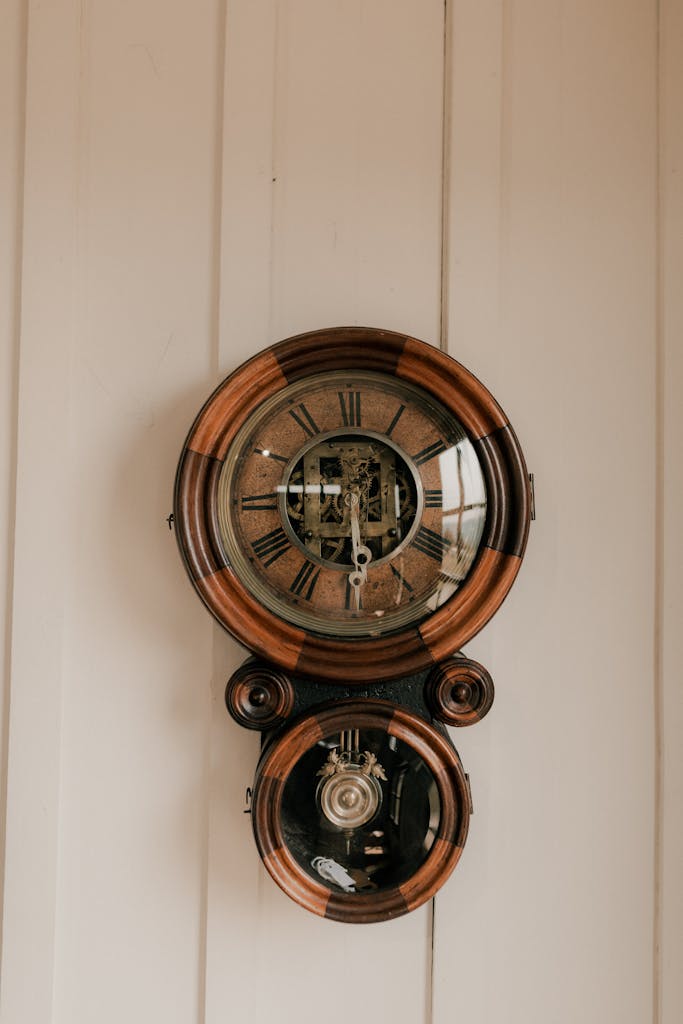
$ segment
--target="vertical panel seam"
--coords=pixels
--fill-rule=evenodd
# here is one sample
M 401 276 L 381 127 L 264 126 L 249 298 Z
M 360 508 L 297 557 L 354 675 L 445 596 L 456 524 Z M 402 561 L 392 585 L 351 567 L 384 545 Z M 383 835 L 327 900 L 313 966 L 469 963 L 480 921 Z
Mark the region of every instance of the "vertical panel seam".
M 16 523 L 18 440 L 19 393 L 19 357 L 20 353 L 23 250 L 25 150 L 26 144 L 28 24 L 28 4 L 20 3 L 21 17 L 19 28 L 19 38 L 21 49 L 17 72 L 19 81 L 17 139 L 17 158 L 14 170 L 16 185 L 15 223 L 13 233 L 15 254 L 11 335 L 12 341 L 11 364 L 11 408 L 8 413 L 12 431 L 9 442 L 10 467 L 8 485 L 8 520 L 5 541 L 7 548 L 7 577 L 5 583 L 7 616 L 4 627 L 5 655 L 3 668 L 2 747 L 2 763 L 0 767 L 0 816 L 3 828 L 0 852 L 0 908 L 4 906 L 7 798 L 8 792 L 10 694 L 11 687 L 14 575 Z M 0 912 L 0 965 L 2 961 L 4 927 L 4 914 Z
M 662 737 L 663 695 L 663 651 L 662 647 L 664 510 L 664 367 L 662 246 L 663 242 L 662 175 L 663 169 L 662 92 L 664 84 L 662 60 L 662 19 L 661 0 L 655 0 L 655 213 L 655 416 L 654 607 L 654 830 L 653 841 L 654 845 L 652 983 L 652 1004 L 653 1024 L 661 1022 L 662 891 L 663 851 L 663 760 Z
M 80 224 L 78 213 L 80 194 L 82 119 L 79 78 L 83 69 L 83 19 L 86 0 L 58 4 L 62 34 L 59 47 L 53 50 L 60 58 L 68 48 L 68 63 L 51 82 L 63 120 L 60 146 L 50 149 L 49 160 L 64 161 L 63 176 L 52 174 L 49 211 L 59 217 L 68 205 L 68 227 L 59 238 L 64 250 L 56 264 L 51 251 L 42 263 L 44 249 L 35 239 L 36 212 L 45 196 L 34 180 L 27 189 L 27 170 L 34 162 L 43 127 L 39 100 L 46 97 L 45 80 L 33 70 L 39 66 L 45 23 L 55 11 L 44 12 L 39 4 L 22 3 L 23 55 L 21 109 L 20 183 L 16 232 L 20 242 L 17 252 L 15 342 L 16 372 L 11 582 L 11 690 L 8 724 L 5 808 L 6 829 L 3 874 L 3 981 L 0 1019 L 7 1020 L 18 1004 L 40 1006 L 53 1017 L 56 1011 L 58 933 L 60 910 L 59 880 L 61 860 L 60 810 L 62 797 L 65 621 L 63 600 L 66 586 L 64 571 L 53 572 L 48 584 L 59 580 L 59 598 L 51 597 L 58 619 L 58 641 L 52 646 L 54 676 L 48 689 L 42 676 L 16 678 L 18 664 L 28 649 L 43 650 L 25 641 L 25 619 L 36 617 L 36 607 L 27 601 L 18 580 L 17 563 L 26 560 L 31 570 L 31 553 L 20 517 L 28 488 L 25 478 L 33 474 L 31 429 L 23 430 L 31 405 L 31 392 L 45 367 L 36 357 L 36 331 L 30 314 L 41 306 L 33 301 L 37 283 L 44 279 L 47 263 L 52 263 L 67 281 L 60 301 L 70 329 L 58 380 L 50 382 L 61 401 L 60 415 L 64 438 L 69 436 L 68 398 L 77 318 L 77 284 L 76 261 Z M 35 785 L 36 777 L 32 743 L 43 726 L 52 731 L 49 745 L 41 749 L 52 770 L 40 776 L 41 798 L 17 812 L 22 784 Z M 32 984 L 26 987 L 16 952 L 30 943 L 34 964 Z M 48 843 L 50 856 L 31 877 L 30 890 L 22 871 L 34 857 L 44 857 Z M 15 820 L 29 821 L 29 846 L 20 846 L 12 832 L 18 830 Z M 7 886 L 8 851 L 12 851 L 11 868 L 20 875 L 12 896 Z M 40 917 L 36 919 L 34 907 L 19 906 L 20 897 L 34 898 L 40 893 Z M 11 922 L 17 941 L 10 954 L 6 930 Z M 37 846 L 31 826 L 41 833 L 41 846 Z M 28 718 L 35 733 L 27 739 Z M 60 548 L 60 570 L 64 569 L 64 555 Z M 23 692 L 19 682 L 29 685 L 28 692 Z M 60 445 L 53 431 L 53 444 Z
M 443 16 L 442 83 L 442 141 L 441 164 L 441 222 L 439 338 L 440 349 L 447 353 L 449 345 L 449 296 L 450 274 L 449 247 L 450 235 L 451 138 L 452 88 L 452 43 L 451 4 L 444 0 Z M 435 965 L 435 928 L 436 896 L 431 899 L 428 923 L 428 937 L 425 1015 L 426 1024 L 433 1024 L 434 1015 Z
M 72 284 L 72 332 L 67 349 L 68 369 L 66 374 L 68 393 L 65 412 L 65 436 L 69 439 L 73 421 L 73 410 L 70 402 L 78 335 L 84 324 L 87 331 L 89 270 L 87 255 L 87 191 L 89 184 L 89 161 L 90 41 L 88 35 L 90 27 L 90 0 L 78 0 L 74 7 L 78 12 L 77 32 L 78 36 L 75 94 L 75 139 L 73 203 Z M 68 909 L 59 883 L 64 859 L 64 832 L 61 815 L 64 791 L 65 731 L 66 707 L 65 691 L 68 681 L 64 673 L 65 647 L 68 643 L 69 624 L 65 614 L 62 620 L 60 651 L 62 663 L 62 681 L 60 687 L 60 698 L 56 716 L 58 721 L 56 758 L 58 775 L 57 780 L 55 853 L 54 871 L 55 883 L 53 919 L 52 984 L 52 1015 L 57 1019 L 60 1002 L 60 979 L 58 958 L 61 952 L 59 929 L 62 921 L 68 918 Z M 64 581 L 62 595 L 67 586 Z
M 443 25 L 443 38 L 442 131 L 441 178 L 440 299 L 439 324 L 439 344 L 442 351 L 448 351 L 449 291 L 449 240 L 450 218 L 450 186 L 451 182 L 450 165 L 451 117 L 451 73 L 452 53 L 451 30 L 451 10 L 448 0 L 444 0 Z
M 274 278 L 277 199 L 284 185 L 280 181 L 278 190 L 273 186 L 277 185 L 280 176 L 278 170 L 278 132 L 279 118 L 278 85 L 281 62 L 280 56 L 282 27 L 281 22 L 281 11 L 279 3 L 275 2 L 272 63 L 273 75 L 271 108 L 272 112 L 271 135 L 271 169 L 269 250 L 268 257 L 268 307 L 269 343 L 273 341 L 274 326 L 275 283 Z
M 221 314 L 221 284 L 223 221 L 223 201 L 224 137 L 224 128 L 226 58 L 227 6 L 228 0 L 220 0 L 217 15 L 217 45 L 216 49 L 217 69 L 216 109 L 214 126 L 215 136 L 214 178 L 213 183 L 214 205 L 214 226 L 212 242 L 213 253 L 212 298 L 211 353 L 210 357 L 212 374 L 216 377 L 220 370 Z
M 214 197 L 212 250 L 213 264 L 211 305 L 213 309 L 210 345 L 210 359 L 212 375 L 216 378 L 220 372 L 221 332 L 221 292 L 224 219 L 223 215 L 225 146 L 225 107 L 227 64 L 228 0 L 220 0 L 217 11 L 216 78 L 216 107 L 214 125 L 214 144 L 215 148 L 213 190 Z M 209 886 L 209 865 L 211 845 L 211 806 L 210 789 L 211 767 L 211 735 L 213 687 L 211 693 L 205 725 L 206 731 L 202 769 L 202 811 L 201 860 L 197 994 L 197 1024 L 205 1024 L 207 1011 Z M 222 630 L 215 624 L 212 631 L 213 662 L 216 663 L 215 648 L 221 642 Z
M 507 299 L 506 277 L 509 262 L 505 257 L 509 249 L 510 221 L 510 171 L 512 148 L 510 136 L 512 97 L 511 80 L 512 76 L 513 48 L 513 12 L 510 0 L 501 0 L 500 81 L 498 206 L 498 268 L 497 272 L 498 288 L 498 315 L 505 323 L 506 315 L 501 316 L 501 307 Z
M 428 927 L 428 966 L 426 982 L 426 1024 L 433 1024 L 434 1016 L 435 969 L 435 930 L 436 896 L 434 896 L 429 904 Z

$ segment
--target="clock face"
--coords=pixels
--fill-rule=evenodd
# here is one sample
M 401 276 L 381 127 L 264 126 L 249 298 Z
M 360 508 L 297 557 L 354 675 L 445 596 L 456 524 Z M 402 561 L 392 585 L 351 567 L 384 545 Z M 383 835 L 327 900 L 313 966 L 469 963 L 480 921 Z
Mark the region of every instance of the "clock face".
M 226 379 L 204 405 L 188 435 L 178 466 L 174 508 L 177 538 L 187 571 L 202 600 L 219 622 L 256 654 L 303 675 L 353 684 L 395 678 L 428 668 L 466 643 L 493 616 L 515 579 L 526 546 L 530 509 L 529 481 L 519 444 L 502 410 L 484 386 L 457 362 L 431 346 L 399 334 L 367 328 L 334 328 L 288 339 L 261 352 Z
M 373 372 L 329 371 L 293 383 L 259 406 L 243 425 L 229 449 L 221 470 L 217 491 L 218 524 L 226 559 L 255 598 L 274 614 L 315 634 L 349 637 L 383 636 L 425 619 L 453 595 L 464 582 L 476 557 L 486 521 L 486 487 L 479 461 L 462 425 L 437 399 L 415 385 Z

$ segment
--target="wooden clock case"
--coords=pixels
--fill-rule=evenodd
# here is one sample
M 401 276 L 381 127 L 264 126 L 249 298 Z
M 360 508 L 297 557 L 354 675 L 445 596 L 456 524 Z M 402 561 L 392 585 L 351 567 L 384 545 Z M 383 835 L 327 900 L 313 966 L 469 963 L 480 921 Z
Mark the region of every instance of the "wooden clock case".
M 493 703 L 494 689 L 490 675 L 483 666 L 459 653 L 427 671 L 393 681 L 360 688 L 328 683 L 321 694 L 321 684 L 311 679 L 286 675 L 282 670 L 253 657 L 247 660 L 228 682 L 225 695 L 227 709 L 240 726 L 263 731 L 262 751 L 255 777 L 251 806 L 254 834 L 259 852 L 269 873 L 288 896 L 305 908 L 327 918 L 350 923 L 369 923 L 399 916 L 421 905 L 435 894 L 456 866 L 467 838 L 472 802 L 469 780 L 445 726 L 466 727 L 482 719 Z M 436 781 L 441 809 L 438 831 L 428 857 L 407 880 L 370 894 L 338 894 L 313 879 L 290 852 L 282 811 L 283 792 L 289 776 L 303 752 L 309 751 L 327 735 L 350 729 L 382 730 L 416 750 Z
M 445 725 L 460 727 L 478 721 L 491 707 L 494 686 L 486 669 L 462 655 L 459 649 L 484 626 L 502 603 L 519 571 L 526 544 L 531 513 L 529 477 L 517 438 L 500 406 L 481 383 L 461 365 L 433 347 L 404 335 L 367 328 L 334 328 L 295 337 L 268 348 L 243 365 L 217 388 L 197 417 L 183 448 L 176 478 L 174 515 L 179 546 L 190 579 L 211 614 L 255 655 L 231 677 L 226 690 L 226 706 L 237 723 L 263 732 L 263 743 L 253 791 L 252 818 L 258 850 L 270 875 L 293 900 L 312 912 L 343 922 L 381 921 L 408 912 L 432 897 L 455 867 L 467 836 L 471 806 L 469 782 Z M 462 425 L 476 453 L 486 487 L 486 520 L 473 566 L 451 598 L 422 620 L 383 636 L 321 636 L 275 614 L 254 596 L 226 557 L 218 515 L 220 475 L 229 450 L 243 424 L 269 398 L 295 382 L 329 371 L 361 369 L 407 382 L 429 392 Z M 399 866 L 387 872 L 385 884 L 359 892 L 314 875 L 305 857 L 293 855 L 287 832 L 287 788 L 301 761 L 335 732 L 344 735 L 350 730 L 370 730 L 377 743 L 398 744 L 435 782 L 440 819 L 430 835 L 430 848 L 405 878 Z

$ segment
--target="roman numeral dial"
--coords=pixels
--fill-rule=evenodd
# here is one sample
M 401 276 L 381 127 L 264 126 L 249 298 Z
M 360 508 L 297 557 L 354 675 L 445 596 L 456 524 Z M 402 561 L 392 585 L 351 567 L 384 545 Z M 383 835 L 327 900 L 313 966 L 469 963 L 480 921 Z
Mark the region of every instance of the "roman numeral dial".
M 450 549 L 450 542 L 435 530 L 430 529 L 424 525 L 421 525 L 417 532 L 413 542 L 415 549 L 432 559 L 440 563 L 444 558 Z
M 303 431 L 306 436 L 310 438 L 320 433 L 320 429 L 306 405 L 302 402 L 297 407 L 289 410 L 289 414 L 295 422 Z
M 316 567 L 314 563 L 305 560 L 302 565 L 289 588 L 290 592 L 299 597 L 304 597 L 308 602 L 312 600 L 316 585 L 320 577 L 321 569 Z
M 343 424 L 344 426 L 361 427 L 361 391 L 352 391 L 344 392 L 340 391 L 338 394 Z
M 252 546 L 254 552 L 265 568 L 269 567 L 287 551 L 290 547 L 291 543 L 282 527 L 276 527 L 276 528 L 253 541 Z
M 478 463 L 460 426 L 431 399 L 426 400 L 418 387 L 387 375 L 336 371 L 310 376 L 285 387 L 241 428 L 220 477 L 218 510 L 226 559 L 235 575 L 277 615 L 317 634 L 355 637 L 385 634 L 426 617 L 438 605 L 445 576 L 454 580 L 451 565 L 465 566 L 450 589 L 464 579 L 483 528 L 486 504 Z

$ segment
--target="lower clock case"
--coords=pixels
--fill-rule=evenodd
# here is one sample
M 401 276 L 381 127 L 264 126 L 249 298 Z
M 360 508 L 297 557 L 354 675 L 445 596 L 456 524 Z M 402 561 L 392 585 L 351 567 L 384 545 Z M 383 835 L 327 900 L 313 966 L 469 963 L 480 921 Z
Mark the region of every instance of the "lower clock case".
M 353 700 L 322 708 L 300 720 L 266 749 L 257 770 L 252 809 L 255 838 L 266 868 L 281 888 L 301 905 L 319 915 L 345 922 L 371 922 L 398 916 L 416 908 L 430 898 L 451 873 L 459 858 L 467 835 L 470 809 L 468 784 L 455 748 L 432 726 L 389 702 Z
M 264 730 L 264 744 L 256 773 L 251 810 L 255 839 L 267 871 L 288 896 L 313 913 L 343 922 L 366 923 L 400 916 L 430 899 L 450 875 L 458 861 L 467 836 L 471 806 L 469 780 L 443 723 L 464 727 L 481 719 L 491 707 L 494 692 L 490 676 L 481 665 L 459 654 L 431 670 L 387 685 L 377 684 L 359 697 L 338 696 L 342 688 L 326 686 L 327 701 L 321 704 L 315 681 L 291 678 L 269 664 L 251 658 L 231 677 L 226 690 L 226 704 L 233 718 L 245 727 Z

